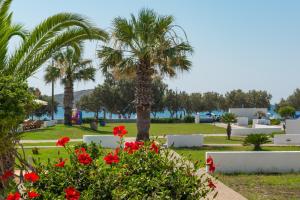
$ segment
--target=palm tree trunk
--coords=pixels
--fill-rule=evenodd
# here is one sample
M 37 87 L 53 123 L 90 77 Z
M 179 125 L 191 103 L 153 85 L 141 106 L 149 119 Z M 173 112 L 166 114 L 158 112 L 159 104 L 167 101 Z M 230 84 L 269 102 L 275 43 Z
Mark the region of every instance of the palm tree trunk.
M 72 112 L 74 96 L 73 95 L 73 82 L 72 80 L 67 78 L 64 89 L 64 124 L 67 125 L 72 126 Z
M 51 119 L 54 120 L 54 81 L 52 81 L 52 94 L 51 105 L 52 103 L 51 108 Z
M 151 109 L 152 95 L 151 90 L 152 92 L 152 87 L 151 72 L 148 67 L 147 64 L 143 63 L 137 67 L 137 72 L 136 93 L 135 95 L 136 99 L 137 127 L 137 136 L 136 140 L 138 141 L 142 140 L 144 141 L 149 140 L 150 118 Z

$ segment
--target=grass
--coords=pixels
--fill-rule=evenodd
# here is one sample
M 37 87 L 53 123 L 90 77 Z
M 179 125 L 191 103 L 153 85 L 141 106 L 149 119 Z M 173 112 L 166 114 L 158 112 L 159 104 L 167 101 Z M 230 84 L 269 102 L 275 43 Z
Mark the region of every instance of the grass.
M 67 136 L 73 139 L 80 139 L 84 135 L 90 135 L 105 134 L 109 135 L 113 133 L 112 132 L 113 127 L 120 125 L 125 125 L 128 132 L 127 136 L 132 137 L 136 136 L 136 123 L 125 123 L 121 124 L 115 123 L 111 123 L 104 127 L 101 127 L 96 131 L 91 130 L 87 124 L 80 126 L 74 126 L 70 127 L 62 125 L 56 125 L 56 126 L 24 133 L 22 139 L 29 140 L 40 140 L 57 139 L 63 136 Z M 151 124 L 150 135 L 153 136 L 162 136 L 168 134 L 200 134 L 225 133 L 225 129 L 215 126 L 211 124 L 192 124 L 194 123 L 188 124 L 181 123 L 179 124 Z
M 204 166 L 205 160 L 205 153 L 208 151 L 250 151 L 254 148 L 251 146 L 237 146 L 233 147 L 206 147 L 191 149 L 174 149 L 175 151 L 183 156 L 184 156 L 193 161 L 200 161 Z M 298 146 L 290 146 L 274 147 L 264 146 L 266 147 L 262 147 L 264 151 L 300 151 L 300 147 Z
M 38 149 L 39 153 L 38 155 L 34 155 L 32 152 L 32 149 L 24 149 L 26 157 L 27 160 L 31 160 L 31 158 L 33 158 L 40 161 L 41 162 L 47 162 L 49 158 L 49 160 L 54 161 L 58 159 L 59 158 L 67 158 L 68 156 L 66 150 L 62 148 L 53 148 L 49 149 Z
M 47 142 L 43 143 L 25 143 L 21 144 L 25 147 L 28 146 L 56 146 L 56 143 L 54 142 Z M 80 143 L 82 142 L 69 142 L 70 145 L 75 145 Z
M 300 199 L 300 174 L 243 174 L 225 175 L 217 175 L 218 179 L 236 191 L 240 193 L 248 199 L 251 200 L 293 200 Z

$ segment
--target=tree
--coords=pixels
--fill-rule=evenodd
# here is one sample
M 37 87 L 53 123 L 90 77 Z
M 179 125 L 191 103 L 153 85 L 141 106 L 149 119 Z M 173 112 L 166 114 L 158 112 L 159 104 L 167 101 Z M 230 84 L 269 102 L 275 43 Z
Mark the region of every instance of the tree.
M 299 110 L 300 108 L 300 89 L 298 88 L 288 97 L 286 98 L 288 99 L 281 99 L 281 100 L 278 105 L 277 103 L 276 106 L 277 112 L 279 108 L 285 106 L 291 106 L 295 108 L 297 110 Z
M 77 107 L 82 110 L 89 112 L 94 112 L 95 114 L 95 121 L 98 122 L 99 120 L 99 113 L 103 107 L 103 105 L 96 90 L 94 90 L 91 94 L 82 96 L 78 102 L 76 102 L 76 107 Z
M 273 96 L 266 91 L 264 91 L 258 90 L 260 91 L 255 90 L 251 90 L 246 93 L 247 97 L 247 107 L 254 108 L 269 108 L 270 106 L 270 101 L 272 97 Z
M 37 108 L 33 110 L 33 112 L 32 114 L 38 117 L 42 117 L 44 115 L 52 116 L 53 115 L 57 112 L 58 102 L 54 101 L 52 101 L 52 98 L 48 96 L 44 95 L 42 95 L 37 99 L 44 101 L 48 103 L 47 105 L 37 105 Z
M 214 110 L 218 110 L 221 109 L 222 106 L 223 96 L 218 93 L 214 92 L 207 92 L 202 95 L 202 100 L 205 111 L 209 111 L 210 112 Z
M 169 89 L 165 91 L 167 92 L 166 93 L 164 98 L 164 102 L 165 108 L 170 112 L 170 116 L 172 119 L 175 115 L 177 119 L 177 113 L 180 109 L 180 106 L 177 92 L 171 89 Z
M 198 112 L 206 111 L 205 110 L 204 105 L 202 99 L 202 94 L 200 93 L 192 93 L 190 96 L 191 105 L 192 109 L 192 111 L 197 113 Z
M 16 131 L 20 123 L 22 123 L 27 114 L 28 107 L 32 107 L 33 103 L 34 96 L 30 93 L 26 82 L 18 80 L 15 80 L 15 78 L 10 76 L 0 76 L 0 133 L 0 173 L 2 176 L 5 172 L 14 170 L 15 153 L 16 155 L 17 151 L 14 145 L 19 139 L 20 134 Z M 0 181 L 0 197 L 1 199 L 1 194 L 6 185 L 4 181 Z
M 231 130 L 232 132 L 231 123 L 234 123 L 236 120 L 236 116 L 232 113 L 226 113 L 221 117 L 221 121 L 225 123 L 227 123 L 227 127 L 226 131 L 228 140 L 230 140 L 231 136 Z
M 153 100 L 151 107 L 151 111 L 155 119 L 158 112 L 163 112 L 165 108 L 164 101 L 164 97 L 166 90 L 168 86 L 164 83 L 163 82 L 160 77 L 157 77 L 153 80 L 152 85 L 152 102 Z
M 181 109 L 184 113 L 184 117 L 186 114 L 191 115 L 192 111 L 192 104 L 189 94 L 187 94 L 187 93 L 183 91 L 178 94 L 179 106 L 180 104 L 180 111 Z
M 242 90 L 238 89 L 239 90 L 233 90 L 225 94 L 226 103 L 228 108 L 241 108 L 248 107 L 247 102 L 247 96 Z
M 285 118 L 285 119 L 294 117 L 295 115 L 295 108 L 294 108 L 291 106 L 286 106 L 279 108 L 278 113 L 279 113 L 281 117 Z
M 80 15 L 69 13 L 61 13 L 49 17 L 37 26 L 30 32 L 24 29 L 21 24 L 14 24 L 12 21 L 13 14 L 8 11 L 13 0 L 0 0 L 0 33 L 1 37 L 0 44 L 0 74 L 5 76 L 10 75 L 17 79 L 26 80 L 31 76 L 51 57 L 53 53 L 62 48 L 68 46 L 72 46 L 76 47 L 77 42 L 85 40 L 107 40 L 108 36 L 106 32 L 94 26 L 86 19 Z M 23 39 L 15 51 L 8 53 L 8 47 L 9 43 L 14 36 L 19 36 Z
M 82 59 L 82 49 L 80 48 L 67 47 L 67 48 L 62 50 L 55 53 L 53 57 L 55 67 L 59 69 L 60 71 L 57 78 L 61 78 L 61 82 L 64 86 L 64 125 L 72 125 L 72 110 L 74 102 L 74 90 L 73 86 L 75 81 L 82 81 L 94 80 L 95 74 L 96 69 L 92 65 L 92 60 L 86 60 Z M 77 47 L 81 47 L 81 44 L 77 44 Z
M 50 83 L 51 83 L 52 90 L 51 99 L 51 106 L 52 104 L 51 113 L 51 119 L 54 120 L 54 107 L 55 103 L 54 94 L 54 85 L 55 83 L 58 79 L 60 75 L 60 69 L 55 67 L 54 66 L 54 61 L 52 61 L 52 65 L 50 65 L 46 68 L 46 72 L 44 78 L 44 79 L 47 84 Z
M 243 145 L 253 145 L 254 147 L 253 151 L 260 151 L 262 150 L 261 147 L 262 144 L 266 144 L 272 141 L 270 140 L 268 135 L 264 134 L 251 134 L 249 135 L 245 138 L 245 139 L 243 143 Z
M 122 74 L 134 74 L 136 81 L 136 91 L 135 99 L 137 118 L 137 140 L 149 140 L 150 119 L 151 107 L 153 102 L 152 97 L 152 85 L 153 77 L 157 75 L 164 75 L 174 77 L 177 71 L 188 71 L 192 65 L 187 55 L 192 52 L 192 47 L 184 39 L 180 38 L 180 34 L 176 29 L 179 27 L 174 24 L 174 18 L 171 16 L 160 16 L 152 10 L 144 9 L 139 12 L 138 16 L 131 15 L 131 18 L 128 20 L 124 18 L 118 17 L 113 20 L 112 34 L 110 45 L 103 46 L 98 55 L 102 62 L 101 65 L 102 71 L 118 71 Z

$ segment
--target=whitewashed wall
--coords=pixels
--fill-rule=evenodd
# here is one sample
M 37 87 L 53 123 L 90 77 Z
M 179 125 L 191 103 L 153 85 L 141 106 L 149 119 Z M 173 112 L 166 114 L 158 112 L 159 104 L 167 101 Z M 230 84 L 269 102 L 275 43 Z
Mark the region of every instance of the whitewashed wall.
M 257 114 L 258 111 L 262 112 L 266 114 L 267 114 L 268 110 L 267 108 L 229 108 L 229 113 L 233 113 L 234 114 L 238 117 L 247 117 L 251 120 L 257 118 L 256 114 Z
M 281 130 L 281 128 L 280 127 L 276 128 L 278 127 L 271 127 L 267 128 L 233 128 L 232 131 L 232 135 L 235 136 L 245 136 L 251 134 L 257 134 L 261 133 L 266 134 L 270 134 L 274 132 L 280 132 Z
M 247 152 L 245 151 L 239 151 L 237 152 L 206 152 L 206 157 L 211 156 L 215 162 L 216 168 L 216 172 L 225 173 L 279 173 L 300 172 L 300 151 L 293 151 L 289 152 L 285 151 L 280 152 L 278 151 L 262 151 L 258 152 L 252 151 Z
M 58 123 L 57 122 L 56 120 L 52 120 L 48 121 L 44 121 L 43 127 L 44 126 L 45 127 L 49 127 L 54 126 Z
M 180 148 L 181 147 L 199 147 L 203 146 L 203 135 L 197 134 L 198 135 L 194 134 L 196 135 L 167 135 L 167 146 L 168 148 L 173 146 L 174 147 Z
M 286 120 L 286 134 L 300 134 L 300 120 L 298 119 L 294 120 Z
M 275 135 L 274 138 L 274 144 L 281 145 L 281 144 L 288 145 L 300 145 L 300 134 L 283 134 L 281 135 Z
M 246 126 L 247 128 L 248 124 L 248 117 L 237 117 L 237 125 L 240 126 Z
M 254 127 L 255 124 L 267 125 L 270 125 L 270 120 L 266 119 L 253 119 L 252 123 Z
M 83 138 L 83 142 L 89 144 L 93 142 L 97 144 L 101 144 L 102 147 L 107 148 L 115 148 L 119 146 L 120 139 L 118 138 L 120 137 L 105 135 L 84 135 Z

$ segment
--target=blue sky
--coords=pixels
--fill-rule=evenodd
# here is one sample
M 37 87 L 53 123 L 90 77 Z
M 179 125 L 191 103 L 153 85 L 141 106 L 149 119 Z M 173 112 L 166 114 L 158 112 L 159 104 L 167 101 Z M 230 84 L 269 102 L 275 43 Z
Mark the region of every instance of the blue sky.
M 14 21 L 23 23 L 29 30 L 48 16 L 60 12 L 76 12 L 86 16 L 101 28 L 109 30 L 113 18 L 117 16 L 127 17 L 131 13 L 136 13 L 142 8 L 152 8 L 161 14 L 174 15 L 177 24 L 182 26 L 187 33 L 189 40 L 195 51 L 192 57 L 193 67 L 191 71 L 180 75 L 175 79 L 166 81 L 171 88 L 191 92 L 197 92 L 216 91 L 222 93 L 234 89 L 259 89 L 269 91 L 273 96 L 272 103 L 291 94 L 295 88 L 300 87 L 300 7 L 300 1 L 296 0 L 242 0 L 185 0 L 82 0 L 14 0 L 12 6 L 14 14 Z M 43 93 L 50 94 L 51 88 L 43 83 L 43 68 L 35 76 L 29 80 L 30 85 L 39 87 Z M 98 72 L 96 82 L 76 83 L 75 90 L 87 89 L 92 88 L 103 81 L 103 77 Z M 101 44 L 89 43 L 85 51 L 86 57 L 95 60 L 95 65 L 99 64 L 95 55 L 95 51 Z M 63 88 L 60 84 L 56 84 L 56 93 L 63 93 Z

